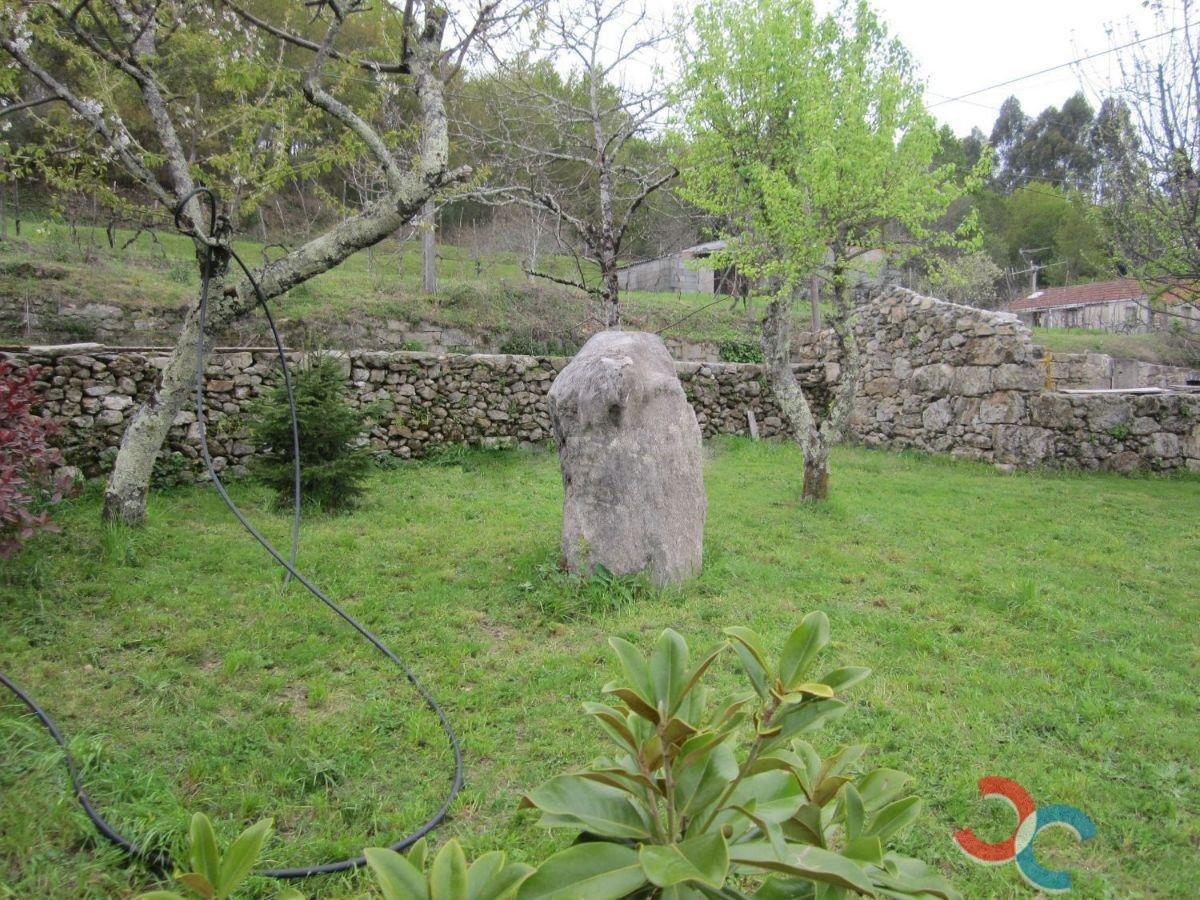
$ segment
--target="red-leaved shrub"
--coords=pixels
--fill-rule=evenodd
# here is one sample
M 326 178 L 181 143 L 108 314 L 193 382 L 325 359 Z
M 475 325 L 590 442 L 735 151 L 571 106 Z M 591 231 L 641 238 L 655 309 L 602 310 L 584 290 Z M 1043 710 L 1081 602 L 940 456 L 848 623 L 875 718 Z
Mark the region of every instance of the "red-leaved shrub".
M 55 530 L 49 519 L 48 507 L 58 503 L 70 486 L 70 478 L 64 473 L 55 475 L 64 462 L 61 452 L 47 441 L 57 429 L 57 424 L 34 414 L 36 367 L 31 367 L 19 372 L 11 363 L 0 361 L 0 558 L 8 558 L 39 531 Z

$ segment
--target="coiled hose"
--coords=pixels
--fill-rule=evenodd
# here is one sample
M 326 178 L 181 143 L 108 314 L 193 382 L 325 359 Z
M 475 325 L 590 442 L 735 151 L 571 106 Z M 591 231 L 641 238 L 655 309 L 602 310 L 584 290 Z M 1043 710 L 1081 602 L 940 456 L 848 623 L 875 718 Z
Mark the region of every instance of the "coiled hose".
M 259 283 L 231 245 L 228 226 L 218 218 L 216 194 L 207 187 L 199 187 L 183 198 L 175 207 L 175 224 L 180 233 L 201 239 L 206 246 L 199 303 L 199 331 L 194 391 L 201 456 L 212 484 L 234 517 L 285 571 L 287 580 L 294 579 L 397 666 L 438 720 L 454 757 L 454 770 L 449 789 L 443 803 L 419 828 L 389 845 L 396 851 L 405 849 L 437 828 L 444 820 L 463 783 L 463 759 L 459 741 L 447 714 L 420 680 L 391 649 L 295 567 L 300 523 L 301 482 L 299 435 L 297 413 L 283 343 Z M 250 283 L 266 316 L 281 367 L 290 410 L 293 442 L 293 517 L 290 558 L 286 557 L 251 523 L 229 495 L 214 466 L 208 444 L 204 397 L 205 341 L 210 283 L 218 252 L 225 253 L 236 262 Z M 171 856 L 164 851 L 140 847 L 117 831 L 94 806 L 82 783 L 79 768 L 55 722 L 28 694 L 0 671 L 0 683 L 13 694 L 35 715 L 61 749 L 77 800 L 98 832 L 128 855 L 165 874 L 175 867 Z M 323 864 L 256 871 L 256 875 L 278 879 L 295 879 L 356 869 L 366 863 L 364 855 Z M 181 218 L 188 203 L 203 195 L 211 212 L 207 236 L 198 234 L 199 222 L 186 229 Z

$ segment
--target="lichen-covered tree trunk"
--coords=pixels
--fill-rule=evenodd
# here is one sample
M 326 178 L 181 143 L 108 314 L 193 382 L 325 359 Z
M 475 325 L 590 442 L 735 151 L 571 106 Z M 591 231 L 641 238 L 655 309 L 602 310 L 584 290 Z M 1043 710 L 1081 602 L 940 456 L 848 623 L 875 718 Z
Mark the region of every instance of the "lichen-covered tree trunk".
M 188 398 L 194 383 L 199 351 L 199 307 L 192 309 L 186 317 L 177 343 L 150 396 L 136 411 L 124 433 L 105 492 L 103 514 L 106 521 L 118 521 L 131 525 L 140 525 L 145 521 L 147 497 L 155 460 L 172 424 Z
M 828 449 L 825 437 L 797 380 L 791 363 L 791 314 L 794 300 L 792 296 L 775 295 L 768 305 L 762 332 L 762 349 L 772 392 L 789 427 L 793 438 L 800 447 L 804 456 L 804 482 L 802 498 L 806 501 L 818 501 L 826 498 L 828 490 Z
M 235 318 L 252 310 L 260 298 L 268 301 L 318 274 L 330 270 L 356 252 L 376 244 L 413 219 L 439 190 L 470 175 L 469 166 L 451 171 L 448 166 L 448 135 L 442 82 L 435 74 L 446 14 L 439 11 L 431 13 L 411 64 L 416 73 L 415 90 L 420 102 L 421 149 L 404 170 L 381 139 L 360 117 L 321 87 L 321 68 L 340 24 L 331 29 L 303 85 L 306 98 L 357 134 L 370 148 L 387 176 L 389 192 L 361 212 L 258 270 L 258 292 L 247 280 L 226 287 L 227 253 L 218 252 L 222 263 L 211 279 L 204 345 L 200 342 L 199 303 L 188 313 L 178 341 L 150 397 L 135 413 L 126 430 L 105 492 L 104 519 L 138 525 L 145 520 L 147 496 L 154 462 L 174 420 L 188 398 L 202 354 L 207 356 L 210 338 Z M 147 103 L 165 135 L 177 198 L 189 195 L 193 184 L 160 96 L 147 96 Z M 187 208 L 187 220 L 199 228 L 206 221 L 195 198 Z M 153 81 L 147 81 L 146 94 L 156 90 Z

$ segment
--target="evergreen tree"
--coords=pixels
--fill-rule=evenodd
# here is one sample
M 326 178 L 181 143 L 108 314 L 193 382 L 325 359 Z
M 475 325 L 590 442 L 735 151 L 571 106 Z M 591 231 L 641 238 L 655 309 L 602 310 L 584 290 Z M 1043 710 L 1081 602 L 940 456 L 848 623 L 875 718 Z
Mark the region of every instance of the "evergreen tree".
M 348 403 L 346 382 L 337 360 L 328 355 L 316 355 L 293 376 L 293 391 L 297 413 L 302 474 L 301 496 L 307 502 L 329 511 L 339 511 L 353 507 L 363 492 L 362 483 L 371 468 L 369 451 L 358 443 L 370 411 L 353 407 Z M 253 474 L 276 492 L 276 505 L 285 508 L 291 501 L 294 479 L 293 432 L 285 387 L 281 384 L 256 405 L 252 413 L 251 433 L 256 452 L 251 467 Z
M 1012 148 L 1009 158 L 1009 178 L 1018 183 L 1036 180 L 1075 187 L 1090 183 L 1096 164 L 1089 142 L 1094 116 L 1092 108 L 1082 93 L 1076 93 L 1060 108 L 1049 106 L 1026 127 L 1021 140 Z M 1009 184 L 1010 189 L 1017 184 Z
M 993 181 L 999 189 L 1006 191 L 1011 190 L 1015 181 L 1013 159 L 1014 153 L 1023 141 L 1030 121 L 1023 111 L 1019 100 L 1014 96 L 1010 96 L 1003 104 L 994 125 L 990 138 L 990 143 L 997 156 L 997 161 Z

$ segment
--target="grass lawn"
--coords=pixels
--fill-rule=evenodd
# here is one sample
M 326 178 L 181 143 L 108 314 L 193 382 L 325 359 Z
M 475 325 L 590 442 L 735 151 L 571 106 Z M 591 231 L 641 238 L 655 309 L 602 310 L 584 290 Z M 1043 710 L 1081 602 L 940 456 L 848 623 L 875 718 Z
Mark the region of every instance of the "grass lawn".
M 359 251 L 335 269 L 291 290 L 279 303 L 279 316 L 316 322 L 350 320 L 365 315 L 507 334 L 532 331 L 568 334 L 585 321 L 588 311 L 584 294 L 542 281 L 532 284 L 522 272 L 517 253 L 473 254 L 464 248 L 443 244 L 438 247 L 439 290 L 430 296 L 421 289 L 419 242 L 389 240 L 370 251 Z M 47 220 L 26 220 L 19 239 L 0 243 L 0 298 L 52 295 L 74 303 L 97 302 L 141 309 L 178 307 L 194 301 L 200 283 L 189 240 L 173 232 L 143 233 L 128 247 L 122 247 L 134 235 L 130 229 L 117 229 L 113 249 L 103 229 L 82 225 L 74 237 L 64 223 Z M 715 297 L 697 294 L 634 292 L 623 297 L 627 321 L 654 332 L 689 315 L 669 335 L 695 341 L 746 339 L 752 330 L 752 317 L 730 299 L 704 309 Z M 547 259 L 541 267 L 553 275 L 571 276 L 574 264 L 567 256 Z M 242 239 L 234 245 L 251 266 L 263 258 L 262 244 Z M 23 273 L 20 263 L 56 269 L 61 278 L 40 278 Z M 21 336 L 0 334 L 0 341 L 21 343 Z M 266 251 L 273 258 L 283 251 L 274 245 Z
M 1147 362 L 1168 365 L 1200 367 L 1194 348 L 1189 348 L 1169 335 L 1158 333 L 1136 334 L 1123 334 L 1083 329 L 1038 328 L 1032 328 L 1035 342 L 1053 352 L 1068 353 L 1096 352 L 1116 357 L 1137 359 Z
M 748 624 L 776 646 L 806 611 L 823 607 L 833 622 L 832 660 L 871 666 L 876 675 L 854 691 L 855 709 L 815 740 L 824 752 L 849 741 L 873 744 L 871 762 L 911 772 L 929 809 L 899 848 L 939 865 L 968 897 L 1028 897 L 1013 867 L 972 866 L 951 843 L 951 832 L 968 825 L 986 841 L 1008 837 L 1013 814 L 977 798 L 977 779 L 995 773 L 1024 783 L 1037 802 L 1077 804 L 1098 824 L 1099 837 L 1082 846 L 1055 830 L 1037 839 L 1042 863 L 1072 870 L 1078 897 L 1194 896 L 1200 873 L 1200 707 L 1195 684 L 1200 665 L 1200 480 L 1061 474 L 1002 476 L 985 466 L 855 449 L 835 453 L 832 500 L 822 507 L 800 506 L 801 460 L 793 447 L 728 439 L 709 445 L 706 565 L 703 576 L 683 588 L 620 601 L 618 592 L 574 587 L 555 571 L 561 494 L 556 458 L 549 452 L 480 453 L 378 473 L 362 511 L 344 518 L 313 517 L 305 526 L 300 565 L 405 657 L 449 710 L 466 750 L 467 785 L 440 837 L 459 835 L 473 854 L 496 846 L 533 861 L 567 839 L 541 831 L 516 807 L 519 793 L 598 753 L 602 743 L 578 710 L 610 678 L 605 636 L 618 633 L 646 648 L 665 625 L 679 629 L 699 652 L 728 624 Z M 270 864 L 291 865 L 350 855 L 416 826 L 440 800 L 451 766 L 435 720 L 382 660 L 299 588 L 282 593 L 278 577 L 210 491 L 198 486 L 153 497 L 150 526 L 135 532 L 100 527 L 95 495 L 74 501 L 61 512 L 62 534 L 46 536 L 0 580 L 0 666 L 37 696 L 70 737 L 98 806 L 127 834 L 179 843 L 191 810 L 207 811 L 225 839 L 258 816 L 274 816 L 278 832 L 266 851 Z M 0 693 L 0 897 L 110 897 L 149 887 L 153 881 L 96 838 L 72 799 L 59 757 L 45 734 Z M 276 540 L 285 541 L 289 523 L 252 484 L 233 491 Z M 302 884 L 310 897 L 352 897 L 368 883 L 357 873 Z M 710 686 L 715 692 L 738 685 L 731 657 L 718 664 Z M 272 896 L 273 886 L 259 881 L 256 896 Z

